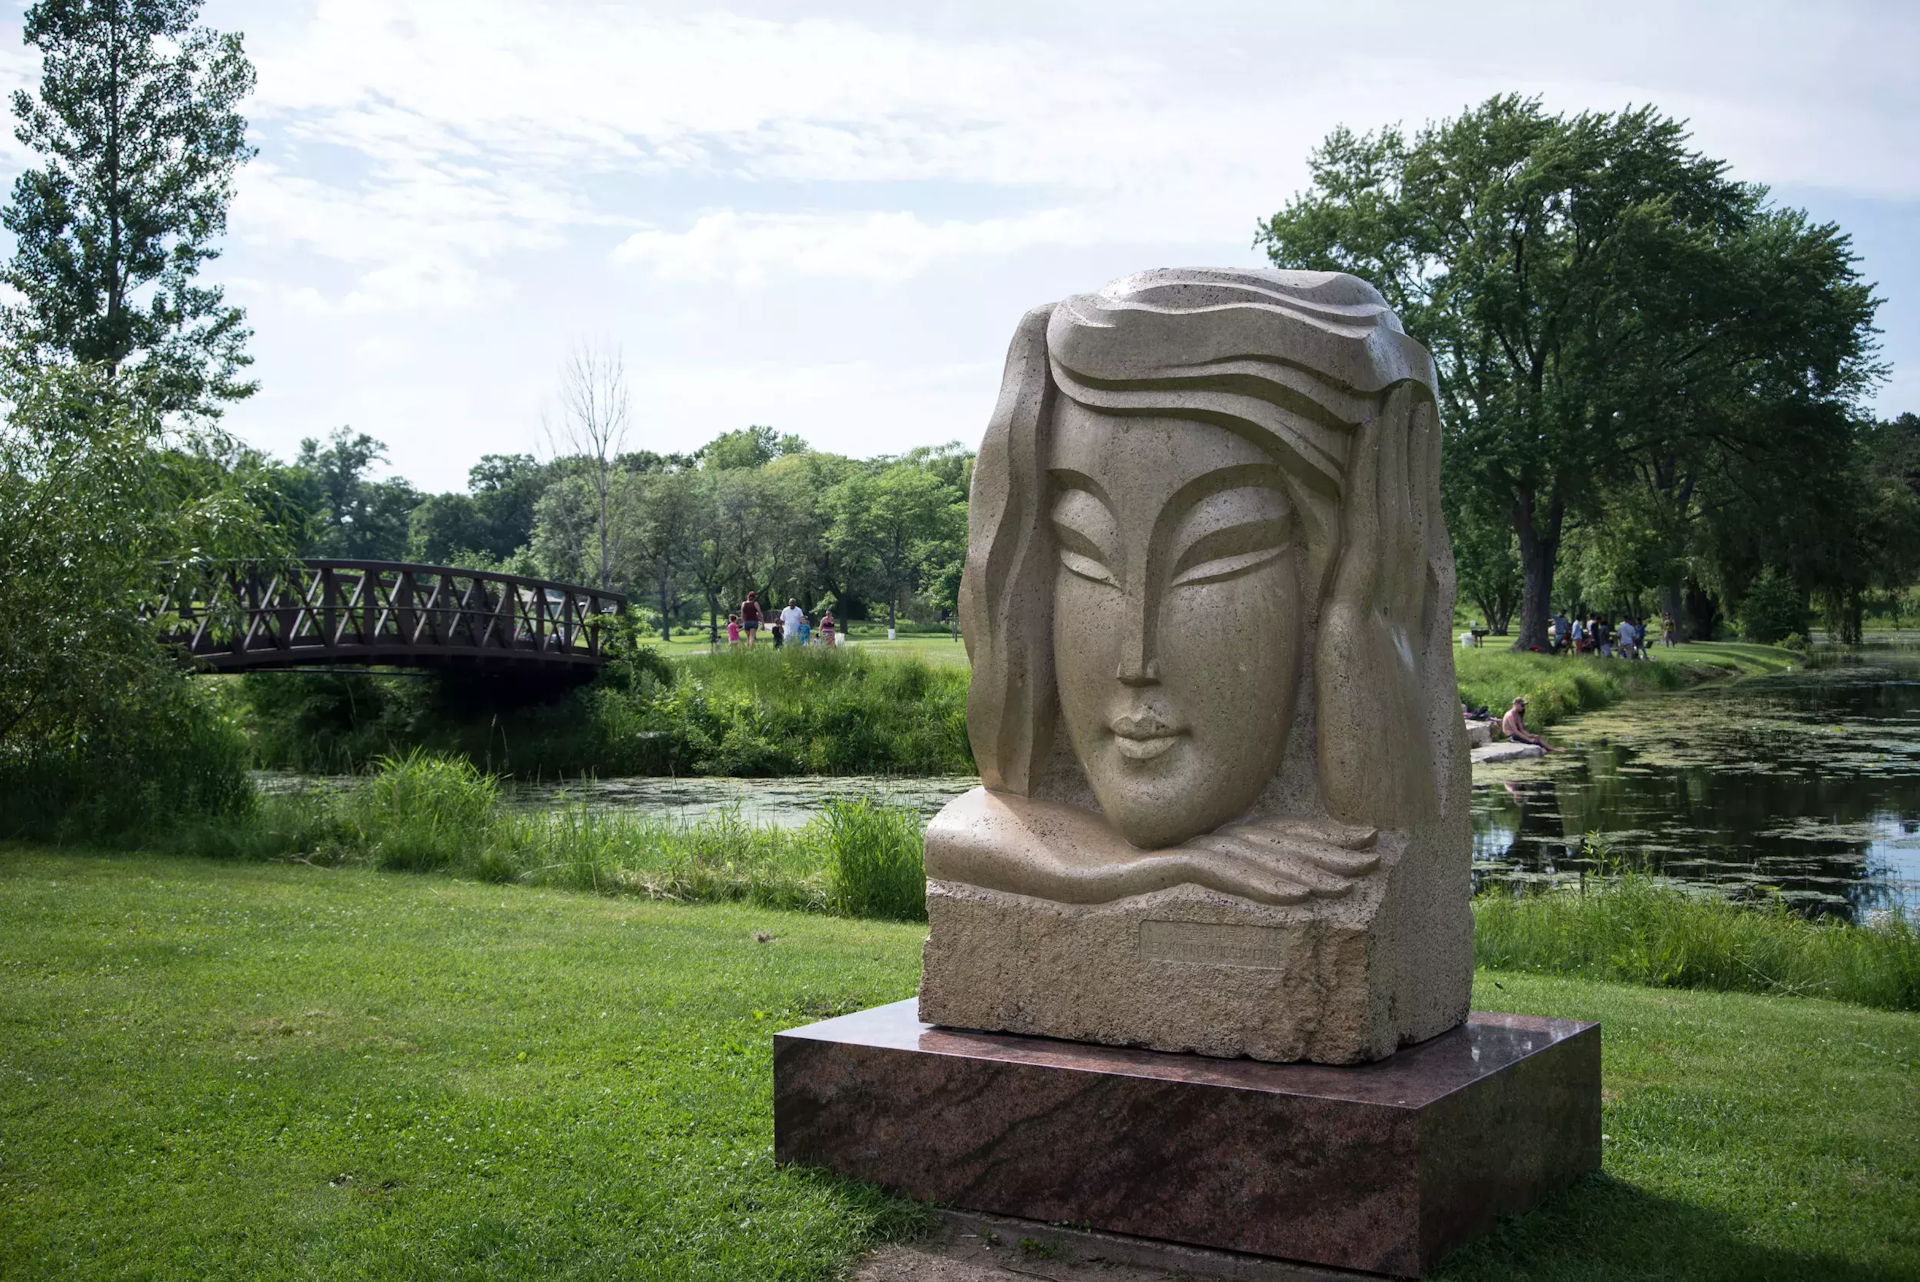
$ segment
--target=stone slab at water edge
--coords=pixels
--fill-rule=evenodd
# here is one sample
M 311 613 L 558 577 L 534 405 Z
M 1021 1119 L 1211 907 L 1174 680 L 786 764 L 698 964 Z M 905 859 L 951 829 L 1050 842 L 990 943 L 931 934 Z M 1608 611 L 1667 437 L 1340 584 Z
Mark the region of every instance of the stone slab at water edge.
M 927 830 L 929 933 L 919 1011 L 932 1024 L 1281 1061 L 1367 1062 L 1447 1031 L 1465 1018 L 1471 975 L 1469 772 L 1449 635 L 1455 580 L 1439 499 L 1440 438 L 1432 360 L 1367 283 L 1332 273 L 1186 269 L 1144 272 L 1029 313 L 1019 325 L 975 472 L 960 606 L 972 664 L 967 728 L 984 787 L 952 802 Z

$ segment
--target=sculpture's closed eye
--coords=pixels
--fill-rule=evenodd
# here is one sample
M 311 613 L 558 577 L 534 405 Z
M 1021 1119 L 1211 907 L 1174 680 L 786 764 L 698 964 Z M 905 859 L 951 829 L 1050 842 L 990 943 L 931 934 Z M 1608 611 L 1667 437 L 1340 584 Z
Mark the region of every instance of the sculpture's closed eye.
M 1293 544 L 1293 524 L 1288 505 L 1278 490 L 1268 486 L 1242 486 L 1213 493 L 1194 505 L 1176 527 L 1172 546 L 1177 550 L 1170 572 L 1172 586 L 1189 586 L 1222 581 L 1250 572 L 1278 557 Z
M 1118 569 L 1122 559 L 1118 547 L 1118 534 L 1112 514 L 1104 502 L 1086 489 L 1071 488 L 1063 491 L 1056 502 L 1053 514 L 1053 528 L 1063 567 L 1080 577 L 1115 588 L 1120 588 Z

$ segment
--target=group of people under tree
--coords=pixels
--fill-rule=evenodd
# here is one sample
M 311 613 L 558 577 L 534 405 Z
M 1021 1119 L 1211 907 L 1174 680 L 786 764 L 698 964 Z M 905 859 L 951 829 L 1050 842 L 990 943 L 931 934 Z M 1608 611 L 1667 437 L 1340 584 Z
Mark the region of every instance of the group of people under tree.
M 1651 642 L 1646 625 L 1631 615 L 1624 615 L 1617 624 L 1609 623 L 1603 615 L 1593 613 L 1582 619 L 1577 614 L 1570 622 L 1565 612 L 1555 612 L 1549 625 L 1549 652 L 1559 654 L 1584 654 L 1631 659 L 1648 659 Z M 1668 646 L 1675 644 L 1677 632 L 1674 617 L 1668 612 L 1661 619 L 1661 643 Z
M 1617 623 L 1610 623 L 1601 613 L 1576 611 L 1571 621 L 1565 611 L 1556 611 L 1551 617 L 1548 628 L 1546 652 L 1559 655 L 1571 654 L 1646 660 L 1651 658 L 1650 649 L 1653 643 L 1648 626 L 1631 613 L 1624 613 Z M 1678 639 L 1677 625 L 1672 613 L 1662 613 L 1659 643 L 1672 647 Z M 1476 625 L 1461 634 L 1462 647 L 1477 648 L 1483 644 L 1485 632 Z M 1541 647 L 1529 647 L 1539 653 Z
M 830 610 L 820 611 L 817 626 L 795 598 L 790 598 L 785 608 L 768 620 L 758 598 L 758 590 L 750 590 L 738 610 L 728 616 L 727 632 L 729 648 L 744 645 L 750 649 L 755 647 L 759 632 L 764 628 L 770 635 L 772 647 L 777 650 L 788 644 L 804 646 L 815 643 L 830 648 L 838 642 L 836 622 Z

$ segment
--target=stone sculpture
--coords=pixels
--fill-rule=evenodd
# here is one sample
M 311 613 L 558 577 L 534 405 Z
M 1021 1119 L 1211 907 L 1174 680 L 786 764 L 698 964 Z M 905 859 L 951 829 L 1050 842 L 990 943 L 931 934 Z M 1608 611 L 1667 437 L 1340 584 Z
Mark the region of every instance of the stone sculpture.
M 1364 1062 L 1448 1030 L 1466 1018 L 1471 972 L 1467 755 L 1451 658 L 1453 567 L 1439 502 L 1440 438 L 1432 360 L 1369 284 L 1346 274 L 1179 268 L 1141 273 L 1030 313 L 1020 322 L 974 476 L 961 611 L 973 673 L 967 727 L 984 785 L 945 807 L 925 837 L 930 923 L 919 1012 L 927 1023 L 1276 1061 Z

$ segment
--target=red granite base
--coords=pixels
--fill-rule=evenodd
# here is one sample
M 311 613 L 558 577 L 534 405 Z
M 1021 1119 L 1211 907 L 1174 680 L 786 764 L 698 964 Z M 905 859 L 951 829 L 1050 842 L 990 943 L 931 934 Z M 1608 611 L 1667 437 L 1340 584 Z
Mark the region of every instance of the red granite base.
M 1349 1269 L 1417 1277 L 1462 1241 L 1600 1165 L 1600 1031 L 1595 1023 L 1475 1012 L 1463 1026 L 1375 1063 L 1342 1067 L 1227 1060 L 921 1025 L 909 1000 L 781 1033 L 775 1037 L 775 1158 L 821 1167 L 954 1207 Z

